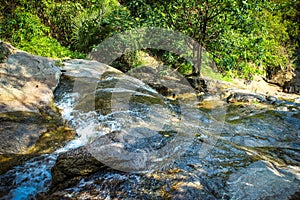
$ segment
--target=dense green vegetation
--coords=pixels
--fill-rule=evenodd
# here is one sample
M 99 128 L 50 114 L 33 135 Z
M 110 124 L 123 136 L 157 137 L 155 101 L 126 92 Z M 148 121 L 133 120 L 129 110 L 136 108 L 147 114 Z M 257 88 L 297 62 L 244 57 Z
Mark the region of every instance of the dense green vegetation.
M 70 57 L 75 58 L 82 58 L 98 44 L 106 38 L 120 32 L 143 27 L 161 27 L 179 31 L 193 38 L 203 46 L 212 56 L 219 71 L 228 76 L 237 76 L 249 79 L 255 74 L 264 74 L 273 73 L 281 69 L 296 67 L 299 54 L 300 33 L 299 29 L 300 19 L 300 3 L 296 0 L 253 0 L 249 1 L 225 0 L 175 0 L 171 2 L 162 0 L 100 0 L 43 0 L 39 1 L 31 0 L 4 0 L 0 7 L 0 36 L 2 40 L 7 41 L 19 48 L 35 54 L 60 58 Z M 142 49 L 160 60 L 186 74 L 191 72 L 192 65 L 177 55 L 162 50 Z M 131 52 L 114 63 L 118 67 L 126 68 L 137 65 L 139 52 Z

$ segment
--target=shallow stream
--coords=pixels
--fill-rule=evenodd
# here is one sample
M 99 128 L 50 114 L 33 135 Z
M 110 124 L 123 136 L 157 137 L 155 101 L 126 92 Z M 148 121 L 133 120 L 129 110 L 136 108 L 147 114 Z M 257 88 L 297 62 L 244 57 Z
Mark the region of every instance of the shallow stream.
M 9 190 L 8 194 L 4 195 L 0 199 L 30 199 L 35 197 L 38 193 L 47 191 L 51 184 L 51 170 L 60 154 L 88 143 L 91 153 L 110 168 L 80 178 L 73 186 L 50 194 L 44 193 L 45 197 L 55 199 L 290 199 L 300 198 L 300 105 L 295 103 L 288 103 L 279 105 L 251 103 L 229 104 L 225 103 L 210 109 L 200 106 L 198 99 L 186 100 L 181 101 L 172 97 L 165 97 L 152 88 L 133 79 L 109 72 L 99 80 L 68 76 L 63 78 L 55 93 L 56 104 L 61 110 L 63 117 L 76 132 L 78 136 L 64 147 L 57 150 L 53 153 L 32 158 L 23 165 L 15 167 L 6 173 L 0 176 L 0 189 Z M 79 82 L 88 84 L 97 81 L 96 93 L 91 93 L 88 89 L 74 92 L 74 84 Z M 118 140 L 113 143 L 94 142 L 113 132 Z M 89 105 L 93 104 L 93 110 L 86 109 Z M 98 146 L 101 143 L 105 148 Z

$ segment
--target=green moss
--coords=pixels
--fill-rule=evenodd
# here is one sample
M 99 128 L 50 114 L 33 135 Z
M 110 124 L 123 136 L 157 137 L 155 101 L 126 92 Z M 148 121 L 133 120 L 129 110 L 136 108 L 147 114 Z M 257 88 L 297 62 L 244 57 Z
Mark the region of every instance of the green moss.
M 59 148 L 59 147 L 63 147 L 67 142 L 74 138 L 75 134 L 75 131 L 67 127 L 63 126 L 60 126 L 52 130 L 49 130 L 41 135 L 35 145 L 27 149 L 26 153 L 24 154 L 41 154 L 50 153 Z
M 33 123 L 33 122 L 38 124 L 43 123 L 45 122 L 43 116 L 39 113 L 33 112 L 15 111 L 13 112 L 4 112 L 0 113 L 0 122 L 7 121 L 15 122 L 28 123 Z

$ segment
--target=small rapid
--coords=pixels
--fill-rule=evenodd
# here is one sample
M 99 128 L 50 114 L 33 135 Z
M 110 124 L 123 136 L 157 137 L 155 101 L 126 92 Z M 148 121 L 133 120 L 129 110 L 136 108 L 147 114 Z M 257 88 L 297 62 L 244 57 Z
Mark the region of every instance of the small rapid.
M 55 150 L 54 153 L 41 155 L 30 159 L 23 165 L 17 166 L 0 176 L 0 190 L 8 192 L 0 199 L 32 199 L 42 195 L 39 199 L 181 199 L 268 199 L 298 199 L 300 192 L 300 139 L 300 105 L 286 101 L 270 104 L 249 103 L 223 104 L 212 101 L 215 107 L 208 108 L 201 104 L 197 98 L 190 98 L 190 93 L 185 93 L 177 99 L 172 94 L 168 97 L 162 95 L 156 90 L 131 77 L 114 72 L 103 72 L 100 78 L 90 78 L 85 73 L 77 72 L 68 72 L 62 77 L 59 85 L 55 92 L 55 104 L 60 110 L 63 118 L 76 132 L 77 136 L 63 147 Z M 56 188 L 52 186 L 54 176 L 67 171 L 69 176 L 59 180 Z M 80 173 L 91 170 L 90 165 L 98 167 L 100 161 L 102 167 L 88 173 Z M 82 153 L 83 146 L 89 151 L 81 157 L 76 152 Z M 95 85 L 94 92 L 88 89 L 88 85 Z M 176 84 L 176 88 L 183 88 L 186 86 Z
M 0 176 L 1 187 L 7 187 L 9 181 L 9 188 L 5 189 L 10 192 L 0 199 L 7 199 L 22 200 L 34 198 L 39 193 L 47 191 L 51 184 L 51 169 L 54 165 L 59 155 L 70 150 L 80 147 L 92 142 L 94 139 L 116 131 L 121 131 L 125 129 L 132 130 L 139 130 L 141 134 L 147 134 L 136 136 L 135 132 L 128 136 L 133 138 L 131 142 L 137 142 L 134 140 L 138 139 L 142 142 L 128 148 L 134 151 L 138 150 L 147 156 L 157 154 L 156 159 L 158 163 L 163 162 L 168 162 L 166 156 L 173 157 L 170 153 L 174 153 L 174 157 L 176 156 L 175 149 L 179 144 L 188 146 L 190 141 L 184 142 L 185 141 L 174 140 L 169 147 L 174 149 L 174 150 L 165 148 L 162 152 L 158 153 L 166 143 L 171 138 L 173 138 L 172 131 L 178 131 L 178 126 L 171 128 L 172 122 L 178 120 L 178 106 L 171 104 L 170 100 L 160 97 L 156 91 L 146 85 L 138 88 L 146 93 L 136 92 L 137 97 L 154 98 L 162 98 L 162 103 L 153 105 L 146 101 L 138 99 L 138 103 L 130 104 L 127 109 L 115 109 L 109 113 L 103 114 L 99 111 L 99 107 L 91 111 L 83 111 L 77 98 L 88 95 L 88 93 L 80 94 L 72 89 L 74 81 L 65 76 L 62 80 L 55 92 L 55 104 L 60 110 L 62 117 L 77 134 L 76 138 L 69 142 L 63 147 L 56 150 L 52 153 L 35 157 L 26 161 L 24 165 L 17 166 Z M 108 91 L 118 94 L 125 94 L 124 98 L 131 94 L 131 90 L 121 88 L 112 90 L 103 85 L 104 89 L 99 88 L 100 96 Z M 157 134 L 158 133 L 149 131 L 154 130 L 166 132 L 165 137 Z M 130 154 L 123 153 L 119 159 L 126 159 Z M 115 78 L 108 78 L 102 81 L 109 85 L 107 81 L 115 81 Z M 187 119 L 186 126 L 192 125 Z M 145 130 L 139 129 L 139 127 L 148 127 Z M 150 169 L 145 167 L 141 171 L 146 171 Z M 178 148 L 178 151 L 186 148 Z M 133 170 L 138 169 L 134 165 Z M 152 145 L 157 146 L 155 150 Z M 158 97 L 152 97 L 153 94 Z M 136 156 L 141 154 L 132 154 Z M 146 140 L 142 139 L 146 137 Z
M 7 199 L 22 200 L 34 198 L 39 192 L 45 192 L 49 187 L 51 183 L 51 169 L 54 165 L 58 156 L 62 153 L 68 151 L 68 150 L 77 148 L 85 144 L 83 140 L 79 137 L 78 137 L 68 143 L 63 147 L 58 149 L 50 154 L 46 154 L 29 159 L 24 165 L 17 166 L 0 176 L 0 189 L 6 187 L 6 183 L 10 183 L 10 189 L 5 188 L 5 190 L 9 190 L 8 194 L 0 198 L 1 199 Z M 73 111 L 74 98 L 73 98 L 75 94 L 65 94 L 63 98 L 56 102 L 55 103 L 58 108 L 62 111 L 62 117 L 71 123 L 76 130 L 76 124 L 81 124 L 83 119 L 75 118 Z M 93 119 L 93 114 L 87 114 L 84 119 L 88 121 Z M 78 127 L 78 131 L 80 131 L 80 127 Z

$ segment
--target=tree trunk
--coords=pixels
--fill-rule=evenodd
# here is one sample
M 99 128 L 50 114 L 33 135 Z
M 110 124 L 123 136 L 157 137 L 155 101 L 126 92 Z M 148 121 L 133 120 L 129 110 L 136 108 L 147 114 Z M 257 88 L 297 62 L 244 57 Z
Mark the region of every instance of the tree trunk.
M 193 75 L 198 76 L 200 76 L 201 72 L 202 58 L 203 47 L 198 43 L 197 43 L 193 45 L 193 66 L 194 64 L 193 71 Z

